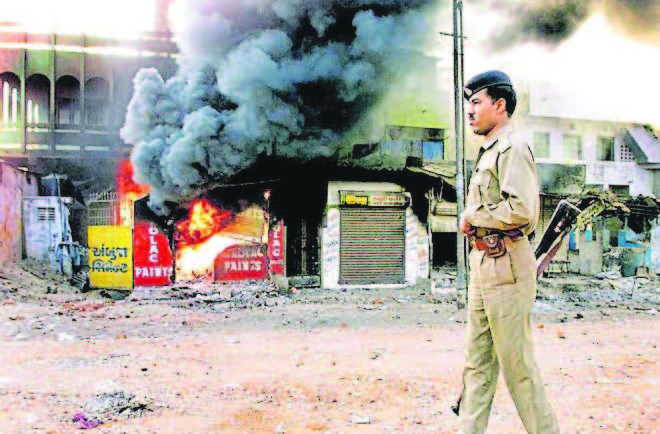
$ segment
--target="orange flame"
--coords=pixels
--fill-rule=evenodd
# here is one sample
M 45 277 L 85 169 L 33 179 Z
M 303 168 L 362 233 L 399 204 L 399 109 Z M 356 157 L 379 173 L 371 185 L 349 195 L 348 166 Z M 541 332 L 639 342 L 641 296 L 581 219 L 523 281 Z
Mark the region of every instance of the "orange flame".
M 138 184 L 134 181 L 134 168 L 131 161 L 126 160 L 119 163 L 117 170 L 116 181 L 116 185 L 117 191 L 121 199 L 128 197 L 136 198 L 149 192 L 150 189 L 148 185 Z
M 138 199 L 148 193 L 150 189 L 149 185 L 137 184 L 134 180 L 134 169 L 131 161 L 126 160 L 119 163 L 116 174 L 116 188 L 118 196 L 118 208 L 119 224 L 125 226 L 131 226 L 133 221 L 133 203 Z
M 254 204 L 245 208 L 240 212 L 222 209 L 206 198 L 198 198 L 190 205 L 187 219 L 177 223 L 177 229 L 175 237 L 177 242 L 176 255 L 177 279 L 196 279 L 203 278 L 214 279 L 216 259 L 220 253 L 237 246 L 263 243 L 267 243 L 267 222 L 265 211 L 259 206 Z
M 193 202 L 191 206 L 188 219 L 177 223 L 178 234 L 177 235 L 178 241 L 186 245 L 194 245 L 199 244 L 207 240 L 213 235 L 218 232 L 232 220 L 232 212 L 225 210 L 221 210 L 206 199 L 202 198 Z

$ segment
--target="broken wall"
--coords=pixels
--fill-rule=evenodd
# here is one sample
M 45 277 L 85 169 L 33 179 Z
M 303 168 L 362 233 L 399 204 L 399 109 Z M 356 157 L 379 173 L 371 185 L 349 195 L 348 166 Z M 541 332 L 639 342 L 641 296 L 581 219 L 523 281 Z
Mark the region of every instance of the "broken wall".
M 0 160 L 0 264 L 15 262 L 22 258 L 24 249 L 23 234 L 23 224 L 22 201 L 24 197 L 38 194 L 38 179 L 36 175 L 13 167 Z

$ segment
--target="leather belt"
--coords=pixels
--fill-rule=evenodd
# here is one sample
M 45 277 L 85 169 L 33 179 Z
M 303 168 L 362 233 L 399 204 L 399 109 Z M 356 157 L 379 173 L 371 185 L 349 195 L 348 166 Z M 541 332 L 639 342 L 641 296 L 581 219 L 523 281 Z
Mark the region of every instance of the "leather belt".
M 509 238 L 513 242 L 517 241 L 525 237 L 524 233 L 519 229 L 509 230 L 505 231 L 481 230 L 484 228 L 478 228 L 473 236 L 470 237 L 472 242 L 471 245 L 476 249 L 487 252 L 488 255 L 492 257 L 498 257 L 506 253 L 506 245 L 505 238 Z M 476 234 L 482 235 L 477 237 Z
M 494 230 L 483 228 L 477 228 L 472 237 L 476 239 L 487 237 L 491 235 L 498 234 L 502 236 L 511 238 L 512 241 L 517 241 L 525 237 L 525 235 L 521 229 L 501 230 Z

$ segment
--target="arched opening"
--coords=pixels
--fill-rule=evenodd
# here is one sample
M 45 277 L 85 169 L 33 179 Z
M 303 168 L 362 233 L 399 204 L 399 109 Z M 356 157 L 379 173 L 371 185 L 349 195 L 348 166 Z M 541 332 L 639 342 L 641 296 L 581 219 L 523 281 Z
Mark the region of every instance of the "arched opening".
M 49 120 L 50 88 L 50 81 L 45 75 L 39 74 L 33 74 L 26 81 L 26 93 L 27 97 L 26 106 L 26 120 L 27 124 L 32 125 L 47 124 Z
M 11 72 L 7 72 L 0 74 L 0 123 L 7 125 L 17 125 L 21 119 L 20 113 L 19 113 L 20 78 L 15 74 Z
M 105 126 L 107 121 L 107 110 L 109 102 L 109 83 L 103 78 L 94 77 L 85 83 L 85 99 L 86 121 L 87 126 L 91 128 Z
M 77 126 L 80 122 L 80 83 L 75 77 L 67 75 L 58 79 L 55 84 L 56 118 L 56 122 L 58 126 Z

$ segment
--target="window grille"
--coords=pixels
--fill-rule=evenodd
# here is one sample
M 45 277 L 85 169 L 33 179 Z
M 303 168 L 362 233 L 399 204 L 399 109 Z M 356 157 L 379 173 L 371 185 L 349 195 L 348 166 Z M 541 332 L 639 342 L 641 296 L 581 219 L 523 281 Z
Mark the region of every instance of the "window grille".
M 116 192 L 104 192 L 93 194 L 87 199 L 88 221 L 88 226 L 109 225 L 115 225 L 119 224 L 119 199 Z
M 620 161 L 625 162 L 634 162 L 635 160 L 634 156 L 629 146 L 624 143 L 620 143 L 619 147 L 620 153 Z

